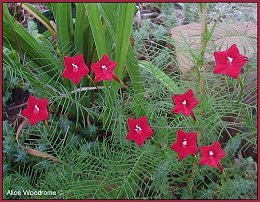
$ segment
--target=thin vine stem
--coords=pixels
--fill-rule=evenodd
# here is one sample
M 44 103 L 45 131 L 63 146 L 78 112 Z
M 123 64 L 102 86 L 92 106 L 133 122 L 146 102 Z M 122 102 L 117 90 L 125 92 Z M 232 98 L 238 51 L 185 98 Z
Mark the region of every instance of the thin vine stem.
M 243 95 L 244 85 L 243 79 L 240 75 L 237 80 L 239 83 L 240 89 L 239 100 L 241 103 Z
M 162 145 L 152 137 L 151 138 L 152 142 L 154 142 L 159 149 L 160 147 L 160 150 L 164 153 L 166 152 L 164 151 Z
M 199 82 L 199 91 L 200 99 L 204 93 L 204 78 L 202 70 L 204 62 L 204 60 L 205 50 L 208 42 L 207 31 L 207 14 L 206 3 L 201 3 L 201 16 L 202 14 L 201 21 L 201 49 L 197 64 L 197 71 Z

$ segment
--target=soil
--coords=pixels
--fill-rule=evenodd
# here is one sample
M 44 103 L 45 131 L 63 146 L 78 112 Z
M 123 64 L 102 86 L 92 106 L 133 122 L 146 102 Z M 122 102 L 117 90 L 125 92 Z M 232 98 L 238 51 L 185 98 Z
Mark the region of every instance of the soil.
M 12 93 L 10 99 L 7 101 L 6 106 L 3 111 L 3 121 L 8 120 L 8 123 L 13 124 L 11 123 L 16 123 L 16 127 L 17 126 L 25 119 L 18 115 L 22 112 L 20 111 L 26 107 L 26 106 L 29 95 L 29 91 L 27 90 L 24 91 L 22 88 L 17 88 L 12 91 Z
M 16 20 L 19 22 L 26 28 L 28 27 L 28 21 L 33 19 L 35 18 L 20 6 L 17 5 L 17 3 L 8 3 L 7 6 L 9 11 L 12 16 L 15 16 Z M 43 3 L 31 3 L 29 4 L 35 7 L 35 8 L 41 12 L 47 11 L 48 9 L 48 7 Z

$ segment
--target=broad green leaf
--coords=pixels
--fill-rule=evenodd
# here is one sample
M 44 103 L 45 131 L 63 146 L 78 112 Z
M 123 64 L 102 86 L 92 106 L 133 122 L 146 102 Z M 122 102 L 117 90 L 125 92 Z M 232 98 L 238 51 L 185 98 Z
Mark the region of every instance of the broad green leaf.
M 124 66 L 127 58 L 126 58 L 128 51 L 129 43 L 132 30 L 132 26 L 135 9 L 135 4 L 133 3 L 121 3 L 119 6 L 119 13 L 117 27 L 116 41 L 115 56 L 115 60 L 116 60 L 118 64 L 115 73 L 119 78 L 122 78 L 123 70 L 124 70 Z
M 116 12 L 112 12 L 115 11 L 116 11 L 118 5 L 117 5 L 113 3 L 99 3 L 98 6 L 102 16 L 103 17 L 110 32 L 114 40 L 115 40 L 116 36 L 117 24 L 117 20 L 116 20 L 118 17 Z
M 58 38 L 58 42 L 60 51 L 60 54 L 62 57 L 72 55 L 74 49 L 72 41 L 73 33 L 72 14 L 71 3 L 51 3 L 53 13 L 55 18 L 55 22 L 57 27 Z
M 84 35 L 85 31 L 89 25 L 89 20 L 88 22 L 87 17 L 85 13 L 86 12 L 85 9 L 84 4 L 80 3 L 77 3 L 76 6 L 76 13 L 75 26 L 75 30 L 74 34 L 76 50 L 83 54 L 84 52 L 84 47 L 83 49 L 84 43 Z
M 93 3 L 85 3 L 85 8 L 86 8 L 89 21 L 92 32 L 96 47 L 98 56 L 99 58 L 103 57 L 101 56 L 106 53 L 106 47 L 105 34 L 98 10 L 97 5 Z
M 31 59 L 34 59 L 34 62 L 44 70 L 50 70 L 46 67 L 53 63 L 53 55 L 50 50 L 46 49 L 47 48 L 40 43 L 34 38 L 23 28 L 21 24 L 16 21 L 15 20 L 9 13 L 9 12 L 6 6 L 4 6 L 3 11 L 3 42 L 6 47 L 10 47 L 10 49 L 15 48 L 17 49 L 20 55 L 20 57 L 25 57 L 21 55 L 24 54 Z M 49 71 L 50 76 L 53 76 L 55 73 L 55 65 L 53 71 Z

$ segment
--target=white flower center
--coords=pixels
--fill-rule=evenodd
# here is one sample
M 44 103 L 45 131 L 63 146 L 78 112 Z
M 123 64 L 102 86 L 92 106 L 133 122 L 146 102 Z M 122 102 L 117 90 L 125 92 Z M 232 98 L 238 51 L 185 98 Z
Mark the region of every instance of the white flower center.
M 36 105 L 35 104 L 33 112 L 34 114 L 38 114 L 39 112 L 40 111 L 38 106 Z
M 143 128 L 139 127 L 138 123 L 135 128 L 135 132 L 136 130 L 137 134 L 141 134 L 142 133 L 142 129 Z
M 182 104 L 185 105 L 187 105 L 185 104 L 187 103 L 185 99 L 183 102 L 182 100 Z
M 103 69 L 107 70 L 108 69 L 106 65 L 102 65 L 102 69 L 105 70 Z
M 183 146 L 187 146 L 187 140 L 185 139 L 184 138 L 182 142 Z
M 78 66 L 76 64 L 72 63 L 73 68 L 73 72 L 77 72 L 78 70 Z
M 230 64 L 231 63 L 233 62 L 233 58 L 229 57 L 226 58 L 229 60 Z
M 209 155 L 212 156 L 214 155 L 214 152 L 213 151 L 209 151 Z

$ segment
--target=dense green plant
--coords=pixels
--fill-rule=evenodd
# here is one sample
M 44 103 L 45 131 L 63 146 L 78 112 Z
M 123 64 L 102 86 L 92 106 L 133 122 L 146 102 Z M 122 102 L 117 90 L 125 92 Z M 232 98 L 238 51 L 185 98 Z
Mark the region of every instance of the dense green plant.
M 256 164 L 251 158 L 236 160 L 242 140 L 247 140 L 245 146 L 256 146 L 256 116 L 253 111 L 257 111 L 255 102 L 243 102 L 250 92 L 244 93 L 242 81 L 211 73 L 213 68 L 206 69 L 205 53 L 213 54 L 218 48 L 214 44 L 214 26 L 209 29 L 203 15 L 211 9 L 210 4 L 196 4 L 196 20 L 205 26 L 200 51 L 196 52 L 188 46 L 183 47 L 194 61 L 194 69 L 186 73 L 169 72 L 169 66 L 179 67 L 175 52 L 171 47 L 177 45 L 170 37 L 158 33 L 170 27 L 155 26 L 158 32 L 152 32 L 155 39 L 149 49 L 145 46 L 146 30 L 150 25 L 148 21 L 134 32 L 135 45 L 131 44 L 132 24 L 136 6 L 131 3 L 74 3 L 49 3 L 48 5 L 54 15 L 57 30 L 48 20 L 29 4 L 25 4 L 24 8 L 29 9 L 44 22 L 48 30 L 42 34 L 26 31 L 9 13 L 5 3 L 3 13 L 3 39 L 4 44 L 3 61 L 5 85 L 16 78 L 20 86 L 27 89 L 37 97 L 45 97 L 49 99 L 49 109 L 52 113 L 46 123 L 42 122 L 32 127 L 27 124 L 22 130 L 19 141 L 28 147 L 50 154 L 60 161 L 55 163 L 49 160 L 28 154 L 15 143 L 16 130 L 4 122 L 4 135 L 3 139 L 4 163 L 3 194 L 6 199 L 22 198 L 27 199 L 180 199 L 227 199 L 256 198 Z M 105 52 L 118 63 L 115 73 L 120 79 L 126 81 L 127 89 L 122 89 L 119 83 L 104 81 L 102 89 L 96 90 L 94 84 L 86 78 L 77 86 L 61 77 L 64 56 L 71 56 L 82 53 L 88 66 L 102 57 Z M 222 161 L 224 172 L 220 172 L 212 167 L 199 165 L 199 155 L 186 157 L 183 161 L 179 160 L 177 154 L 170 149 L 170 144 L 175 140 L 178 128 L 190 132 L 199 130 L 201 135 L 199 145 L 208 145 L 226 136 L 228 137 L 223 150 L 228 154 Z M 146 115 L 154 131 L 154 142 L 150 138 L 141 148 L 126 139 L 128 117 L 138 117 Z M 193 88 L 196 96 L 200 101 L 194 112 L 198 120 L 198 124 L 190 117 L 171 114 L 173 94 L 186 92 L 188 88 Z M 5 194 L 10 190 L 41 190 L 60 191 L 59 194 L 53 195 L 12 196 Z M 246 77 L 252 72 L 256 72 L 257 62 L 253 56 L 248 56 L 249 60 L 242 76 L 246 82 Z M 249 37 L 242 39 L 250 42 L 244 44 L 256 47 L 256 40 Z M 142 54 L 147 60 L 140 61 L 136 59 L 136 52 Z M 74 19 L 71 10 L 74 5 L 77 11 Z M 250 91 L 257 90 L 255 85 Z M 173 46 L 165 47 L 166 43 Z M 153 49 L 153 43 L 158 47 Z M 3 91 L 7 93 L 10 89 Z

